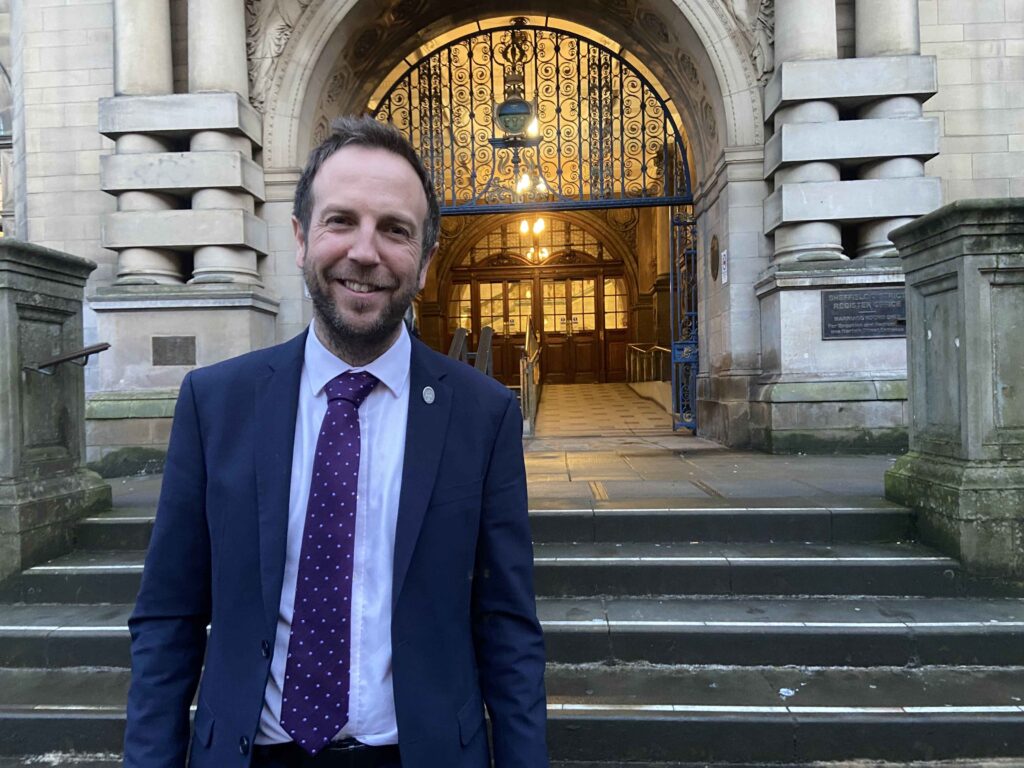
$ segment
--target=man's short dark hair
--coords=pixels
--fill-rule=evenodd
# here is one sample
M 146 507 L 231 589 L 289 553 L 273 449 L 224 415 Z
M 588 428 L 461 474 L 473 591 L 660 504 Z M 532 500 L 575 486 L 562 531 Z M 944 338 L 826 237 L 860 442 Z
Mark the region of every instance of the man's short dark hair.
M 304 235 L 308 235 L 314 202 L 312 187 L 315 176 L 329 157 L 346 146 L 355 146 L 385 150 L 405 159 L 414 169 L 421 182 L 428 205 L 428 212 L 423 224 L 421 259 L 425 259 L 438 239 L 440 226 L 440 210 L 432 179 L 422 164 L 415 150 L 406 138 L 391 124 L 378 121 L 368 115 L 339 117 L 332 121 L 329 136 L 311 152 L 296 188 L 293 210 L 293 215 L 300 222 Z

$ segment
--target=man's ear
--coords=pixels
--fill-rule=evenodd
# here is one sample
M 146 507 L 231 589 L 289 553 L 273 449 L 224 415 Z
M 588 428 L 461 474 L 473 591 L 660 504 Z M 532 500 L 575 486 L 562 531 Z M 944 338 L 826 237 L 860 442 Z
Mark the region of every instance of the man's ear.
M 293 229 L 293 233 L 296 243 L 296 248 L 295 263 L 301 271 L 304 265 L 306 247 L 306 241 L 305 234 L 301 222 L 293 215 L 291 218 Z
M 427 272 L 430 264 L 439 247 L 439 243 L 435 242 L 433 246 L 421 263 L 419 277 L 419 290 L 423 290 L 426 284 Z

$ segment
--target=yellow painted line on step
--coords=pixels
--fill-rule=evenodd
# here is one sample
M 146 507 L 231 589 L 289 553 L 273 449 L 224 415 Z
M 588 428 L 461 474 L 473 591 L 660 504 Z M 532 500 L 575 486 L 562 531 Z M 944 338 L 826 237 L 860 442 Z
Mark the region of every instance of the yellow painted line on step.
M 609 500 L 608 492 L 602 481 L 590 481 L 589 484 L 595 500 L 600 501 L 605 501 Z

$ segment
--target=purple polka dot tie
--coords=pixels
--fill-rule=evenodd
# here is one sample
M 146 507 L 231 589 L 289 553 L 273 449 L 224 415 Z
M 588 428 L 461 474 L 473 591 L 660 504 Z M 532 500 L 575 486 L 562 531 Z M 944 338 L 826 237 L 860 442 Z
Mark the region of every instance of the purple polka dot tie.
M 350 623 L 360 441 L 358 408 L 379 381 L 368 372 L 347 372 L 327 383 L 328 406 L 317 441 L 301 548 L 283 692 L 281 725 L 306 752 L 316 755 L 348 722 L 350 681 Z

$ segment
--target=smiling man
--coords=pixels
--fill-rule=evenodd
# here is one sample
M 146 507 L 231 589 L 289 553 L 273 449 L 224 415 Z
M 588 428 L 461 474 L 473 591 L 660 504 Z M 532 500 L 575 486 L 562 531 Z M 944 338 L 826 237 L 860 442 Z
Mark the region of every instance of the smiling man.
M 133 663 L 125 744 L 125 766 L 179 766 L 487 768 L 546 767 L 543 641 L 535 610 L 519 409 L 506 388 L 412 339 L 402 322 L 438 246 L 439 210 L 431 180 L 406 140 L 393 128 L 365 117 L 338 119 L 329 137 L 313 151 L 297 186 L 293 220 L 299 265 L 314 305 L 311 329 L 285 344 L 191 372 L 184 380 L 176 409 L 158 512 L 131 627 Z M 189 710 L 199 686 L 190 743 Z

